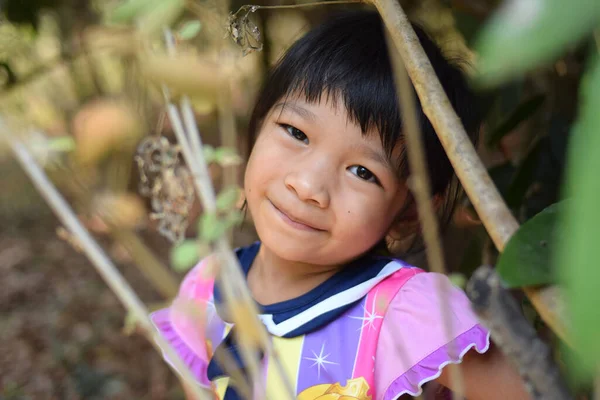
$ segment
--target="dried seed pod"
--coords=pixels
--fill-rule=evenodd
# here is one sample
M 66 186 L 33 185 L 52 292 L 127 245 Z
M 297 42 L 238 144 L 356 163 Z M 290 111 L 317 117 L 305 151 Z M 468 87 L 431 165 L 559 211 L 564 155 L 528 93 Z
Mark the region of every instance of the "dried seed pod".
M 178 243 L 183 240 L 189 223 L 188 219 L 195 197 L 194 187 L 191 174 L 183 164 L 182 158 L 179 147 L 170 143 L 166 138 L 158 136 L 151 136 L 142 141 L 138 147 L 135 158 L 140 174 L 140 192 L 143 196 L 150 197 L 152 209 L 151 219 L 158 221 L 158 231 L 172 242 Z
M 229 35 L 236 44 L 242 48 L 243 54 L 244 56 L 255 51 L 261 51 L 263 47 L 261 32 L 256 24 L 250 20 L 249 15 L 259 9 L 261 7 L 254 5 L 244 5 L 235 14 L 230 12 L 227 29 Z

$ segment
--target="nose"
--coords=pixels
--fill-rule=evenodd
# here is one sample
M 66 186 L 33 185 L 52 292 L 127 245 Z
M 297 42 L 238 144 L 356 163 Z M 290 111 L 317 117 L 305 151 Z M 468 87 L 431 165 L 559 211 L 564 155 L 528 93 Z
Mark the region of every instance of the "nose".
M 324 168 L 319 168 L 318 165 L 313 164 L 311 165 L 298 166 L 299 168 L 289 173 L 285 176 L 285 184 L 288 189 L 295 193 L 300 200 L 310 203 L 320 208 L 328 208 L 330 201 L 330 196 L 327 183 L 331 178 Z

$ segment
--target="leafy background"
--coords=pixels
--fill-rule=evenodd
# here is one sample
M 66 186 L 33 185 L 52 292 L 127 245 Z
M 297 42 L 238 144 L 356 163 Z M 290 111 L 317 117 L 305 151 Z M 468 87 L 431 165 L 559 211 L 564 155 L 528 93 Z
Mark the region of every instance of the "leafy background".
M 524 312 L 548 341 L 559 343 L 517 288 L 525 285 L 561 282 L 566 285 L 575 335 L 583 349 L 592 349 L 570 363 L 582 379 L 594 372 L 600 352 L 596 338 L 600 325 L 593 307 L 599 300 L 594 286 L 600 279 L 593 263 L 600 216 L 594 201 L 599 196 L 598 164 L 600 91 L 597 57 L 599 46 L 598 30 L 600 13 L 597 1 L 579 0 L 567 7 L 559 0 L 531 2 L 533 9 L 518 9 L 515 2 L 460 0 L 409 0 L 401 2 L 411 17 L 423 24 L 449 57 L 463 60 L 481 97 L 479 106 L 486 115 L 478 150 L 500 192 L 519 221 L 524 224 L 500 259 L 469 201 L 464 198 L 444 238 L 447 263 L 451 271 L 467 277 L 482 263 L 498 264 L 499 273 L 521 301 Z M 175 379 L 143 337 L 136 335 L 120 305 L 86 260 L 60 231 L 56 220 L 4 148 L 0 147 L 3 194 L 0 198 L 0 283 L 0 399 L 49 399 L 138 398 L 143 399 L 184 398 Z M 143 68 L 132 59 L 128 41 L 118 29 L 99 30 L 101 39 L 110 44 L 110 53 L 87 47 L 85 38 L 92 27 L 104 26 L 106 13 L 121 1 L 50 0 L 5 0 L 0 3 L 0 112 L 16 117 L 11 127 L 25 128 L 36 126 L 53 140 L 73 131 L 72 121 L 95 100 L 132 94 L 147 116 L 144 132 L 153 133 L 160 117 L 161 95 L 139 83 Z M 238 151 L 245 157 L 250 146 L 245 131 L 252 100 L 266 68 L 302 33 L 334 11 L 359 5 L 333 5 L 298 9 L 264 9 L 252 15 L 264 34 L 264 50 L 248 55 L 236 65 L 231 104 L 238 124 Z M 223 22 L 214 17 L 215 3 L 200 0 L 170 21 L 186 43 L 204 57 L 214 57 L 223 41 Z M 164 294 L 146 279 L 122 244 L 114 241 L 105 227 L 91 219 L 87 223 L 145 302 L 154 308 L 166 300 Z M 199 95 L 191 99 L 205 142 L 216 146 L 220 141 L 215 101 Z M 151 221 L 135 229 L 163 263 L 168 266 L 171 244 L 157 233 L 156 224 Z M 169 15 L 168 8 L 184 3 L 168 0 L 159 11 L 146 17 L 145 26 L 159 27 Z M 71 187 L 70 176 L 57 172 L 52 178 L 74 203 L 79 197 Z M 234 233 L 234 244 L 244 244 L 256 238 L 249 222 Z M 125 169 L 126 185 L 134 192 L 137 178 L 135 168 Z M 111 185 L 110 179 L 92 179 L 95 190 Z M 223 170 L 215 169 L 212 174 L 218 187 L 223 180 Z M 410 261 L 426 268 L 423 255 L 415 255 Z M 263 5 L 293 4 L 284 0 L 256 2 Z M 229 8 L 234 11 L 246 3 L 234 0 Z M 574 200 L 547 208 L 567 196 Z M 174 279 L 179 279 L 182 272 L 170 271 Z M 188 236 L 196 234 L 195 226 L 189 227 Z M 167 125 L 164 135 L 173 136 Z M 201 211 L 196 203 L 194 216 Z

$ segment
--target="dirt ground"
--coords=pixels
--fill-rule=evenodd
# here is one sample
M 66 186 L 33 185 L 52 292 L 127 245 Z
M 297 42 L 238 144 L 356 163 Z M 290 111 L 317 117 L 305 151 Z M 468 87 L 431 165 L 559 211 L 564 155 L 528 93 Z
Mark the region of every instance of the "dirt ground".
M 123 331 L 126 312 L 84 255 L 78 253 L 55 234 L 59 222 L 51 215 L 44 215 L 40 220 L 4 223 L 0 232 L 0 400 L 101 399 L 183 399 L 177 380 L 145 338 L 138 334 L 126 335 Z M 134 266 L 125 262 L 118 266 L 144 302 L 151 303 L 162 300 Z

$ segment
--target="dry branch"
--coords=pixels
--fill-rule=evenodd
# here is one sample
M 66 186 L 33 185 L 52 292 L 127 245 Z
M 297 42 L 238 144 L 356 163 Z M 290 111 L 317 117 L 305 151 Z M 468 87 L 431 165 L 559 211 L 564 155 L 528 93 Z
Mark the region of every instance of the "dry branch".
M 189 101 L 184 97 L 181 110 L 185 120 L 182 124 L 179 111 L 172 103 L 168 103 L 169 116 L 178 141 L 182 148 L 183 154 L 186 162 L 193 173 L 195 184 L 206 212 L 213 212 L 216 208 L 216 198 L 202 150 L 200 136 Z M 222 237 L 215 242 L 214 248 L 220 260 L 219 276 L 225 304 L 228 308 L 234 305 L 244 306 L 251 315 L 258 315 L 259 311 L 253 298 L 245 282 L 239 262 L 235 256 L 226 237 Z M 273 351 L 272 344 L 262 323 L 256 317 L 252 319 L 253 326 L 245 328 L 253 331 L 251 336 L 257 339 L 259 346 L 268 354 L 274 354 L 275 366 L 280 374 L 288 392 L 284 396 L 293 398 L 293 389 L 280 361 Z M 242 357 L 248 368 L 253 382 L 258 385 L 262 385 L 259 362 L 256 358 L 256 354 L 251 347 L 243 344 L 243 337 L 237 337 L 242 342 L 241 349 Z M 241 326 L 242 331 L 239 336 L 244 336 L 244 330 Z M 190 138 L 195 135 L 194 139 Z
M 189 385 L 192 392 L 199 400 L 213 398 L 207 392 L 195 383 L 195 378 L 167 341 L 159 335 L 154 334 L 154 328 L 149 318 L 147 309 L 130 286 L 93 238 L 83 226 L 69 205 L 54 186 L 23 143 L 8 138 L 12 150 L 21 166 L 32 181 L 34 185 L 63 224 L 78 240 L 82 248 L 99 273 L 127 310 L 132 314 L 144 333 L 153 344 L 152 338 L 165 353 L 173 365 L 176 373 Z
M 431 199 L 431 187 L 425 151 L 421 136 L 421 132 L 417 115 L 417 108 L 410 80 L 403 62 L 391 40 L 386 36 L 391 56 L 391 62 L 394 71 L 395 83 L 400 105 L 404 128 L 404 136 L 406 140 L 406 148 L 411 174 L 409 186 L 415 197 L 418 213 L 422 223 L 423 234 L 426 245 L 425 249 L 429 268 L 432 272 L 446 274 L 445 262 L 440 237 L 438 220 Z M 462 375 L 459 366 L 450 363 L 448 367 L 455 397 L 461 396 L 464 392 Z M 441 314 L 445 332 L 448 339 L 452 338 L 452 313 L 448 302 L 442 300 Z M 441 300 L 449 298 L 448 287 L 439 282 L 436 289 Z M 458 350 L 452 341 L 450 347 L 451 358 L 458 358 Z
M 520 226 L 507 207 L 468 137 L 460 120 L 453 109 L 409 21 L 397 0 L 371 0 L 379 11 L 403 60 L 421 103 L 424 112 L 432 124 L 454 168 L 461 183 L 498 250 L 502 251 L 510 238 Z M 556 289 L 544 288 L 524 288 L 525 293 L 530 299 L 542 318 L 557 334 L 566 339 L 565 325 L 560 313 L 548 302 L 550 298 L 554 298 Z M 553 290 L 550 295 L 547 290 Z
M 238 324 L 234 317 L 233 323 L 240 326 L 235 339 L 239 342 L 243 361 L 248 369 L 251 381 L 255 386 L 255 393 L 264 393 L 264 384 L 262 378 L 260 363 L 256 356 L 256 347 L 273 356 L 274 365 L 280 375 L 287 393 L 281 395 L 285 398 L 294 398 L 294 390 L 281 362 L 273 350 L 272 343 L 264 326 L 258 318 L 259 310 L 247 286 L 238 260 L 235 256 L 226 236 L 222 236 L 212 244 L 219 261 L 218 281 L 222 290 L 224 303 L 228 314 L 237 315 L 230 312 L 232 307 L 238 307 L 254 317 L 246 320 L 244 324 Z M 169 94 L 168 88 L 163 87 L 163 92 L 170 121 L 188 167 L 192 172 L 194 184 L 205 212 L 211 213 L 216 211 L 216 196 L 202 148 L 201 136 L 195 120 L 193 111 L 188 96 L 183 96 L 180 109 L 172 103 Z M 172 34 L 170 30 L 165 30 L 165 38 L 168 52 L 172 57 L 176 51 Z M 231 122 L 220 125 L 230 129 L 235 129 Z M 228 134 L 234 135 L 233 131 Z
M 123 246 L 135 262 L 141 272 L 152 284 L 161 295 L 166 299 L 172 299 L 177 293 L 178 289 L 178 285 L 176 281 L 166 268 L 154 255 L 151 251 L 137 235 L 131 230 L 110 226 L 111 230 L 111 234 L 117 242 Z

